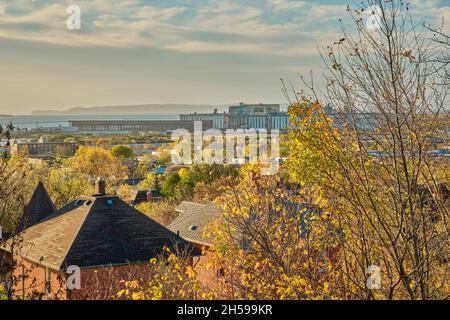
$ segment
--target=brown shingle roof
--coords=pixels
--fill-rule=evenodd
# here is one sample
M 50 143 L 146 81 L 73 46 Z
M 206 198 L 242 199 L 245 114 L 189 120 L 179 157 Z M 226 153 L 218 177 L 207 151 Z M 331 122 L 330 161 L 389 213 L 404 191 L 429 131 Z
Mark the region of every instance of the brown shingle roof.
M 23 231 L 25 229 L 38 223 L 48 216 L 53 213 L 57 210 L 53 202 L 47 192 L 42 182 L 39 182 L 28 205 L 25 210 L 24 214 L 20 220 L 17 227 L 16 231 L 19 232 Z
M 167 227 L 172 231 L 179 234 L 182 238 L 190 242 L 201 244 L 210 245 L 211 243 L 211 239 L 204 237 L 203 233 L 204 229 L 208 224 L 211 221 L 219 218 L 222 213 L 222 209 L 216 204 L 212 202 L 206 205 L 195 203 L 183 202 L 176 208 L 180 211 L 180 206 L 184 211 Z
M 22 242 L 19 254 L 27 259 L 41 264 L 56 270 L 61 270 L 71 265 L 86 267 L 144 262 L 160 254 L 165 246 L 172 247 L 176 244 L 181 247 L 185 247 L 187 243 L 171 231 L 156 222 L 127 204 L 119 198 L 110 196 L 100 196 L 96 197 L 87 197 L 73 202 L 45 219 L 40 223 L 27 229 L 21 234 Z

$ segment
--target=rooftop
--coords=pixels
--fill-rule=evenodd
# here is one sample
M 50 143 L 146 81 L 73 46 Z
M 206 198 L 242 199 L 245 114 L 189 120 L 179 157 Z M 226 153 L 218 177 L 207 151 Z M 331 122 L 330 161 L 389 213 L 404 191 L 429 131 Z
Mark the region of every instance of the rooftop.
M 57 209 L 50 197 L 42 182 L 39 182 L 33 194 L 31 199 L 26 208 L 24 214 L 20 220 L 17 227 L 16 231 L 19 232 L 23 231 L 25 229 L 38 223 L 48 216 L 56 211 Z
M 47 217 L 41 222 L 26 229 L 21 233 L 22 243 L 18 252 L 22 257 L 55 270 L 63 270 L 71 265 L 76 265 L 82 268 L 144 262 L 160 254 L 165 246 L 172 248 L 176 245 L 182 248 L 188 244 L 177 235 L 127 204 L 119 198 L 106 195 L 98 195 L 85 197 L 75 200 Z M 4 246 L 7 251 L 10 243 L 9 239 Z
M 182 213 L 167 227 L 172 231 L 179 234 L 182 238 L 190 242 L 203 245 L 211 245 L 211 239 L 204 236 L 203 231 L 209 222 L 219 218 L 222 213 L 222 209 L 216 204 L 212 202 L 207 204 L 202 204 L 183 201 L 176 209 L 177 211 Z

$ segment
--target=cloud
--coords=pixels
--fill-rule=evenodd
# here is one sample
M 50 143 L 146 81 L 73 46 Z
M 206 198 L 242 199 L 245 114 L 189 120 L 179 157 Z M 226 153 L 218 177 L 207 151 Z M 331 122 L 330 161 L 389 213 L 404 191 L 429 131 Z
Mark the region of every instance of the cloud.
M 309 16 L 314 19 L 314 20 L 319 21 L 323 19 L 328 19 L 345 16 L 346 12 L 346 5 L 315 5 L 310 8 L 308 15 Z
M 268 3 L 277 11 L 287 11 L 291 10 L 302 9 L 304 8 L 306 4 L 304 1 L 294 0 L 267 0 Z
M 166 1 L 155 4 L 148 0 L 77 0 L 82 12 L 82 31 L 67 31 L 65 24 L 67 17 L 66 8 L 73 2 L 68 0 L 36 1 L 25 0 L 7 1 L 0 1 L 0 37 L 73 46 L 138 47 L 148 47 L 185 52 L 217 52 L 287 56 L 310 55 L 317 51 L 316 44 L 331 41 L 330 36 L 336 33 L 336 21 L 338 17 L 345 16 L 345 4 L 324 4 L 314 1 L 279 0 L 251 1 L 226 0 L 222 1 L 212 0 Z M 449 14 L 448 7 L 439 7 L 441 2 L 437 0 L 413 1 L 425 14 L 435 17 Z

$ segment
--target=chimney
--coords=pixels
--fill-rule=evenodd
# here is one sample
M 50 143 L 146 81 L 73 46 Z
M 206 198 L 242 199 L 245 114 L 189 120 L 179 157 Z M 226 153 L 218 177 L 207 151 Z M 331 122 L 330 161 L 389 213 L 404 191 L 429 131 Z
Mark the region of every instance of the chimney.
M 146 192 L 148 193 L 146 194 L 147 196 L 147 202 L 152 202 L 153 200 L 152 196 L 152 192 L 151 190 Z
M 98 177 L 95 183 L 95 191 L 96 195 L 105 195 L 106 191 L 106 185 L 105 180 L 99 177 Z

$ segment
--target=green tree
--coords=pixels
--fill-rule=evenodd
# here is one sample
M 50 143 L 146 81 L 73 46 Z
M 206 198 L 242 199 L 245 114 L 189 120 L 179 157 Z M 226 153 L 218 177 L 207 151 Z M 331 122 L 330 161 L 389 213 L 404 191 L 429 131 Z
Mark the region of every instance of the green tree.
M 131 148 L 132 147 L 121 145 L 116 145 L 111 149 L 111 153 L 114 157 L 124 159 L 129 159 L 133 157 L 133 152 Z
M 162 188 L 161 193 L 165 196 L 172 199 L 177 197 L 177 188 L 179 183 L 181 179 L 178 173 L 174 172 L 167 177 Z
M 139 188 L 146 189 L 151 189 L 160 190 L 161 188 L 160 182 L 160 178 L 158 174 L 152 173 L 148 173 L 144 181 L 143 181 L 139 184 Z
M 153 180 L 152 185 L 151 183 L 151 188 L 156 190 L 160 190 L 161 188 L 160 176 L 159 174 L 155 174 Z

